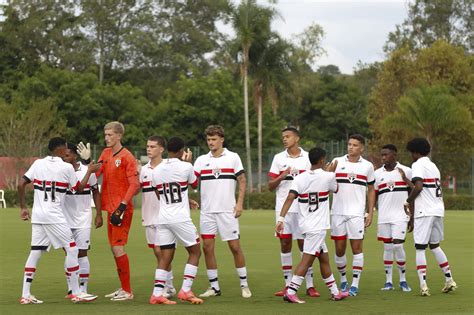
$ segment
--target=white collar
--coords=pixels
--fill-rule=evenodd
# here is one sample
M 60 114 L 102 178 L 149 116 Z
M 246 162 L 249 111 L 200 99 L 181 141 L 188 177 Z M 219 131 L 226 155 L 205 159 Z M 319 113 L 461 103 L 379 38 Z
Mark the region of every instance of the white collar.
M 349 161 L 349 157 L 347 153 L 344 157 L 346 161 Z M 362 162 L 362 158 L 363 160 L 362 156 L 360 156 L 357 162 Z
M 393 170 L 392 171 L 397 169 L 397 168 L 401 166 L 401 165 L 397 160 L 397 162 Z M 383 166 L 382 166 L 382 167 L 384 171 L 387 171 L 384 164 Z
M 226 155 L 228 152 L 227 148 L 224 148 L 223 153 L 222 151 L 221 155 L 217 156 L 214 156 L 211 151 L 207 154 L 209 154 L 209 157 L 214 158 L 218 158 Z
M 302 157 L 303 155 L 304 150 L 300 147 L 297 148 L 300 150 L 300 154 L 297 156 L 292 156 L 288 153 L 288 149 L 287 148 L 284 152 L 286 153 L 286 157 L 289 158 L 295 158 Z

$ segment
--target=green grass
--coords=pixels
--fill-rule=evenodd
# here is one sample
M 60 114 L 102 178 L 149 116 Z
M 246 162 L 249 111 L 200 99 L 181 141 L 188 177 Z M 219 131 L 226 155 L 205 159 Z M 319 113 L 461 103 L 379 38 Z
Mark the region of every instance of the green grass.
M 241 220 L 241 232 L 243 248 L 246 255 L 249 281 L 254 296 L 247 301 L 240 297 L 239 281 L 232 263 L 231 254 L 224 243 L 217 241 L 217 254 L 219 266 L 219 278 L 223 296 L 209 299 L 202 305 L 190 305 L 179 303 L 174 306 L 149 305 L 148 300 L 151 293 L 154 279 L 155 259 L 145 242 L 144 230 L 140 225 L 140 212 L 136 211 L 127 251 L 131 260 L 132 278 L 135 300 L 125 302 L 112 302 L 102 296 L 120 287 L 113 259 L 107 245 L 105 228 L 94 230 L 90 255 L 91 267 L 90 292 L 101 296 L 98 300 L 89 304 L 73 305 L 63 298 L 66 290 L 63 268 L 64 255 L 61 249 L 42 255 L 32 287 L 32 293 L 46 302 L 42 305 L 19 305 L 24 265 L 29 251 L 31 228 L 29 223 L 20 221 L 17 209 L 0 209 L 0 314 L 41 313 L 146 313 L 150 312 L 171 313 L 286 313 L 305 312 L 356 313 L 474 313 L 473 240 L 474 211 L 447 211 L 445 221 L 446 240 L 442 245 L 448 257 L 459 290 L 446 295 L 440 292 L 445 279 L 432 256 L 428 251 L 428 283 L 432 292 L 432 297 L 418 297 L 418 280 L 416 275 L 412 234 L 407 241 L 407 278 L 414 291 L 410 293 L 403 293 L 399 290 L 388 292 L 379 291 L 385 279 L 382 261 L 382 243 L 375 241 L 376 227 L 372 226 L 368 231 L 365 243 L 365 264 L 362 276 L 359 296 L 335 303 L 329 300 L 328 292 L 319 275 L 315 272 L 315 284 L 323 295 L 316 299 L 305 298 L 307 303 L 303 305 L 287 304 L 272 294 L 284 285 L 280 269 L 279 244 L 273 236 L 274 220 L 274 211 L 246 211 Z M 180 246 L 174 261 L 175 284 L 179 289 L 185 260 L 184 249 Z M 192 291 L 199 295 L 208 286 L 203 259 Z M 327 240 L 332 259 L 334 251 L 333 243 Z M 398 282 L 398 273 L 395 269 L 393 281 Z M 299 255 L 294 255 L 294 266 L 298 261 Z M 197 213 L 193 213 L 194 221 L 197 222 Z

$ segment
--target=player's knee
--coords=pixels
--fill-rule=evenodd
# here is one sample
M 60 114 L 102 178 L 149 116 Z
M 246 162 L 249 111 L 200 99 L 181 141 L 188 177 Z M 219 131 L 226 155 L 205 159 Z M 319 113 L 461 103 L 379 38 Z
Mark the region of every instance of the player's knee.
M 292 240 L 290 239 L 280 239 L 281 251 L 283 253 L 287 253 L 291 252 L 292 246 Z
M 415 249 L 418 250 L 425 250 L 428 246 L 428 244 L 415 244 Z
M 119 257 L 125 254 L 125 252 L 123 246 L 112 246 L 111 248 L 112 252 L 115 257 Z
M 74 247 L 67 246 L 69 247 L 65 247 L 65 249 L 67 256 L 79 257 L 78 256 L 79 251 L 77 247 L 78 246 L 72 246 Z
M 440 245 L 439 243 L 433 244 L 432 245 L 430 242 L 429 247 L 431 250 L 438 248 Z
M 237 255 L 241 254 L 242 252 L 240 245 L 241 244 L 229 243 L 229 247 L 231 251 L 234 256 Z
M 79 249 L 78 253 L 78 257 L 80 258 L 88 256 L 87 255 L 88 251 L 83 249 Z

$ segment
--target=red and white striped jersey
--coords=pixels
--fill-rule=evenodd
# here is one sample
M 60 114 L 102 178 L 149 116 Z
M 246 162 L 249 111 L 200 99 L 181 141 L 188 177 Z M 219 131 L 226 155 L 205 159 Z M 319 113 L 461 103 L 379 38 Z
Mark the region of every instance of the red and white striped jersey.
M 211 152 L 207 154 L 199 156 L 195 162 L 194 167 L 195 173 L 200 179 L 201 207 L 201 212 L 212 213 L 229 212 L 233 212 L 236 204 L 235 195 L 237 177 L 245 172 L 239 155 L 226 149 L 223 152 L 219 157 L 214 157 Z
M 149 226 L 159 224 L 158 219 L 160 204 L 159 200 L 155 193 L 156 189 L 152 184 L 152 177 L 154 172 L 157 168 L 152 168 L 150 162 L 149 162 L 141 168 L 140 175 L 139 179 L 142 192 L 142 203 L 141 207 L 142 217 L 142 226 Z
M 298 205 L 299 214 L 298 219 L 299 224 L 302 234 L 312 232 L 329 229 L 330 228 L 329 197 L 329 193 L 337 191 L 337 184 L 334 173 L 325 171 L 321 169 L 309 170 L 296 177 L 291 186 L 290 193 L 293 192 L 298 196 L 296 201 Z
M 333 159 L 338 161 L 337 167 L 335 171 L 336 180 L 338 184 L 338 191 L 333 195 L 332 214 L 337 215 L 364 216 L 366 205 L 367 185 L 374 185 L 374 167 L 370 162 L 361 157 L 354 163 L 349 161 L 348 155 Z
M 433 216 L 438 216 L 443 217 L 445 208 L 442 196 L 442 191 L 440 179 L 441 178 L 439 170 L 435 164 L 427 157 L 422 157 L 412 164 L 412 181 L 423 180 L 423 189 L 415 200 L 415 209 L 414 217 Z
M 64 206 L 66 193 L 68 189 L 74 191 L 74 189 L 79 183 L 73 167 L 71 164 L 65 162 L 59 157 L 48 156 L 35 161 L 24 175 L 25 179 L 33 183 L 34 187 L 34 200 L 33 204 L 31 222 L 37 224 L 48 224 L 67 223 L 64 213 Z
M 311 168 L 311 164 L 309 160 L 308 153 L 301 148 L 299 157 L 291 157 L 286 150 L 277 154 L 274 156 L 268 176 L 273 178 L 277 177 L 290 167 L 292 172 L 284 179 L 280 183 L 276 189 L 276 201 L 275 210 L 279 213 L 288 195 L 293 180 L 300 174 Z M 298 213 L 298 203 L 294 201 L 289 211 L 291 213 Z
M 404 172 L 407 178 L 411 180 L 411 169 L 399 163 L 397 163 L 393 171 L 387 171 L 384 166 L 383 166 L 375 171 L 375 182 L 374 186 L 377 195 L 378 223 L 379 224 L 401 222 L 408 222 L 409 218 L 405 213 L 404 204 L 408 196 L 408 185 L 406 184 L 397 168 L 401 168 Z
M 188 184 L 196 189 L 198 182 L 192 164 L 180 160 L 175 157 L 170 159 L 164 159 L 156 168 L 152 176 L 152 184 L 158 191 L 160 195 L 160 209 L 158 217 L 159 224 L 167 224 L 183 222 L 191 220 L 188 193 Z
M 65 204 L 65 212 L 64 212 L 67 222 L 71 228 L 90 228 L 92 223 L 92 210 L 91 206 L 92 190 L 98 189 L 97 179 L 95 174 L 91 174 L 88 182 L 82 193 L 67 190 Z M 80 182 L 84 178 L 87 172 L 87 167 L 79 162 L 79 168 L 75 172 L 78 179 Z

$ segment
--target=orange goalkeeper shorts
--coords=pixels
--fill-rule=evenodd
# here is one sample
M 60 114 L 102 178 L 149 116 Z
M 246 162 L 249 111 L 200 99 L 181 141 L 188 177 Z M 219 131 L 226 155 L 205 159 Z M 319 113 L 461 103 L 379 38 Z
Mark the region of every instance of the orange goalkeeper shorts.
M 110 222 L 111 213 L 108 213 L 107 220 L 108 239 L 111 246 L 123 246 L 127 244 L 128 240 L 128 236 L 132 221 L 133 213 L 133 209 L 127 208 L 124 213 L 121 225 L 119 226 L 112 225 Z

